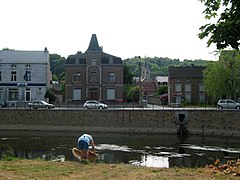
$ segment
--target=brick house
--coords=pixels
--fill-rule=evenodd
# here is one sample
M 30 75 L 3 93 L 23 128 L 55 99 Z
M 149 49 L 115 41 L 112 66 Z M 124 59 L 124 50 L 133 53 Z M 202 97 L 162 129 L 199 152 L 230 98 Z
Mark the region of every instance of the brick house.
M 196 104 L 202 103 L 205 102 L 205 93 L 203 79 L 203 71 L 205 67 L 201 66 L 187 66 L 185 67 L 169 67 L 169 73 L 168 78 L 169 76 L 168 84 L 169 82 L 168 89 L 169 87 L 168 94 L 168 99 L 169 105 L 173 104 L 174 103 L 180 104 L 184 101 L 185 103 Z
M 108 54 L 103 52 L 102 48 L 99 46 L 96 34 L 93 34 L 91 38 L 89 46 L 85 53 L 79 52 L 75 55 L 71 55 L 67 58 L 65 66 L 65 101 L 68 103 L 85 102 L 86 100 L 93 99 L 101 101 L 122 101 L 123 97 L 123 63 L 121 58 Z
M 6 100 L 9 106 L 24 105 L 28 102 L 35 99 L 40 100 L 45 100 L 44 97 L 47 89 L 50 88 L 50 83 L 52 76 L 50 69 L 49 53 L 46 47 L 43 51 L 28 51 L 6 50 L 1 50 L 0 53 L 0 100 Z

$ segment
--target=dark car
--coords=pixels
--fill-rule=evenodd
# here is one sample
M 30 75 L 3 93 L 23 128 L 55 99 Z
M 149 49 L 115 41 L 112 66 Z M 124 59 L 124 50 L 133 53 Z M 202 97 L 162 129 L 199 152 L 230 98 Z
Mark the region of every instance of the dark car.
M 28 102 L 28 107 L 31 108 L 37 109 L 40 108 L 51 109 L 56 107 L 54 105 L 41 100 L 35 100 L 33 101 L 29 103 Z
M 98 102 L 99 101 L 93 100 L 89 100 L 85 102 L 83 106 L 85 109 L 107 109 L 108 107 L 106 104 Z

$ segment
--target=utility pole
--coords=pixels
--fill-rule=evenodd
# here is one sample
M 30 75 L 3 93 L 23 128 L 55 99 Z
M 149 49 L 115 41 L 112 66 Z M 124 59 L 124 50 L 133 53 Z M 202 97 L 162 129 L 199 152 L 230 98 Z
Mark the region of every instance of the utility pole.
M 141 68 L 142 70 L 141 66 L 141 62 L 139 60 L 139 104 L 141 108 L 142 104 L 142 97 L 141 84 Z

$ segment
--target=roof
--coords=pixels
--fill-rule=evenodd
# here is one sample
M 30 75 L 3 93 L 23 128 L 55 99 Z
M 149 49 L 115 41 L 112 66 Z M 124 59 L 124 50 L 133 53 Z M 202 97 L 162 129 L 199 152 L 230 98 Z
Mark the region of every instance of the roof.
M 155 78 L 157 82 L 168 82 L 168 76 L 158 76 Z
M 88 51 L 102 51 L 102 50 L 99 45 L 98 42 L 96 34 L 92 34 L 92 35 L 89 46 L 87 50 Z
M 101 54 L 101 63 L 104 64 L 123 64 L 122 59 L 119 57 L 114 56 L 103 52 L 101 48 L 99 47 L 97 39 L 96 34 L 92 34 L 92 35 L 89 46 L 86 52 L 85 53 L 79 52 L 77 54 L 68 56 L 67 61 L 66 59 L 66 64 L 75 64 L 77 59 L 78 64 L 86 64 L 87 57 L 89 53 L 100 52 Z
M 203 66 L 192 66 L 180 67 L 176 67 L 171 66 L 168 70 L 169 70 L 169 75 L 168 73 L 169 78 L 203 78 L 203 70 L 206 68 Z
M 1 50 L 0 53 L 0 57 L 1 61 L 0 62 L 3 63 L 47 63 L 49 60 L 49 53 L 47 50 L 41 51 L 26 51 L 8 50 Z

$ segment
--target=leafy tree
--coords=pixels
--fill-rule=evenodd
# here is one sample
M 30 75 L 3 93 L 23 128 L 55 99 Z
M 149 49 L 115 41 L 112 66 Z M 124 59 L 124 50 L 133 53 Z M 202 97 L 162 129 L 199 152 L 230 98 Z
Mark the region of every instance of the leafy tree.
M 60 55 L 56 54 L 50 54 L 49 57 L 50 61 L 50 65 L 53 75 L 56 75 L 59 81 L 60 80 L 62 79 L 62 74 L 64 71 L 64 66 L 66 61 L 65 57 L 61 57 Z
M 124 85 L 124 93 L 125 91 L 124 96 L 124 100 L 130 102 L 138 102 L 139 100 L 139 86 L 130 85 L 128 86 Z
M 210 36 L 208 40 L 207 44 L 209 47 L 212 43 L 216 44 L 217 49 L 223 49 L 229 46 L 230 46 L 234 49 L 238 50 L 239 49 L 240 37 L 240 20 L 239 22 L 240 16 L 240 1 L 238 0 L 198 0 L 202 2 L 203 2 L 206 7 L 203 13 L 205 14 L 205 18 L 209 20 L 218 17 L 218 19 L 216 23 L 209 23 L 201 27 L 200 28 L 201 33 L 199 33 L 199 38 L 202 39 L 206 37 Z
M 47 90 L 44 97 L 45 99 L 49 98 L 49 101 L 50 103 L 55 101 L 56 97 L 54 93 L 51 89 L 47 89 Z
M 166 85 L 161 85 L 158 87 L 157 94 L 160 95 L 168 93 L 168 86 Z
M 52 76 L 52 80 L 54 81 L 58 81 L 58 77 L 54 74 Z
M 123 84 L 126 84 L 131 85 L 133 82 L 134 73 L 130 70 L 130 66 L 129 66 L 125 63 L 124 62 L 123 77 Z
M 240 57 L 238 51 L 234 50 L 236 51 L 221 51 L 221 52 L 219 60 L 220 61 L 208 63 L 204 72 L 204 78 L 205 90 L 207 93 L 207 95 L 211 97 L 215 100 L 222 98 L 229 98 L 236 99 L 240 89 Z

